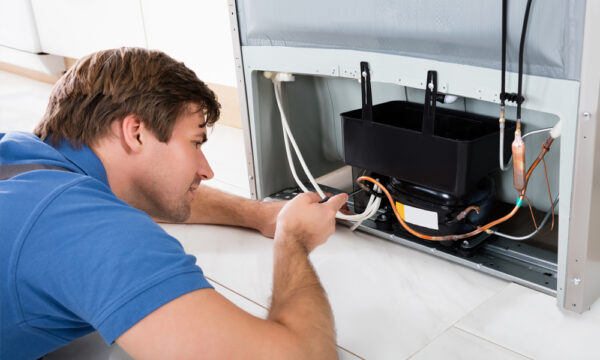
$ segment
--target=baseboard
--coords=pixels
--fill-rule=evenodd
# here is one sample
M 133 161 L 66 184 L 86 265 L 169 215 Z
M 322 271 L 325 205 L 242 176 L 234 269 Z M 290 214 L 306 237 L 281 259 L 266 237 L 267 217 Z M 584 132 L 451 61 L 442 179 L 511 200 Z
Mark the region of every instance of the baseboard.
M 57 79 L 65 70 L 65 65 L 64 58 L 59 56 L 46 54 L 37 54 L 19 50 L 3 46 L 0 46 L 0 63 L 2 63 L 2 69 L 6 71 L 14 72 L 27 77 L 38 76 L 38 73 L 53 76 L 48 79 Z M 48 81 L 46 77 L 40 75 L 42 81 Z
M 221 104 L 221 116 L 218 123 L 224 125 L 237 128 L 242 128 L 240 104 L 238 96 L 238 91 L 236 87 L 209 83 L 208 85 L 217 95 L 218 99 Z

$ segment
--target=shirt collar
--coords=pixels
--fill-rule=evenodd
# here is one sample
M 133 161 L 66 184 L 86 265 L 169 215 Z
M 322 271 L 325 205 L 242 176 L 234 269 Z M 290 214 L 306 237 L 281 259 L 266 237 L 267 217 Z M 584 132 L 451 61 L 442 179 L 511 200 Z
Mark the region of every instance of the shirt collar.
M 81 149 L 74 149 L 67 140 L 63 139 L 60 142 L 59 146 L 52 146 L 58 151 L 68 160 L 74 165 L 81 170 L 81 172 L 100 181 L 110 188 L 110 187 L 107 177 L 106 171 L 101 161 L 95 153 L 89 147 L 84 144 L 81 145 Z M 45 142 L 49 145 L 49 136 Z

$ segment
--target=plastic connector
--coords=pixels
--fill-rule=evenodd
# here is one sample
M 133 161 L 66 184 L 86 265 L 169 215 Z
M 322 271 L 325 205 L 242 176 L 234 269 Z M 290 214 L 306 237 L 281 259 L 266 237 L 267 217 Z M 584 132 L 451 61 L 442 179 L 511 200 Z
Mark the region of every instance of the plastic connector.
M 559 120 L 550 131 L 550 136 L 554 139 L 560 137 L 562 128 L 561 124 L 561 120 Z
M 295 80 L 295 78 L 293 74 L 289 73 L 277 73 L 275 76 L 275 80 L 281 82 L 291 82 Z
M 263 76 L 268 79 L 272 79 L 273 81 L 282 82 L 290 82 L 295 81 L 295 78 L 293 74 L 289 73 L 282 73 L 278 72 L 264 71 Z

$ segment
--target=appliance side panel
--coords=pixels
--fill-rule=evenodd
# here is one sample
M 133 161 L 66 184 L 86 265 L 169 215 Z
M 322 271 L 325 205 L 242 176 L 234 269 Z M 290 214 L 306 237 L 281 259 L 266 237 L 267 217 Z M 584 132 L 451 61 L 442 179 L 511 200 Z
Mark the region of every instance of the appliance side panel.
M 600 24 L 596 21 L 600 16 L 600 3 L 592 1 L 587 3 L 579 105 L 575 160 L 568 247 L 566 255 L 566 270 L 564 299 L 559 296 L 559 304 L 566 308 L 580 313 L 587 310 L 600 296 L 600 279 L 597 275 L 600 271 L 600 244 L 598 240 L 600 233 L 600 158 L 597 154 L 600 150 L 600 129 L 597 125 L 599 109 L 600 89 L 600 73 L 597 67 L 600 62 L 600 51 L 594 38 L 600 31 Z
M 237 81 L 238 95 L 240 106 L 246 156 L 246 163 L 248 171 L 248 179 L 251 198 L 257 199 L 256 182 L 254 163 L 254 158 L 252 149 L 251 132 L 248 107 L 248 103 L 241 45 L 237 8 L 235 0 L 229 0 L 228 2 L 231 32 Z

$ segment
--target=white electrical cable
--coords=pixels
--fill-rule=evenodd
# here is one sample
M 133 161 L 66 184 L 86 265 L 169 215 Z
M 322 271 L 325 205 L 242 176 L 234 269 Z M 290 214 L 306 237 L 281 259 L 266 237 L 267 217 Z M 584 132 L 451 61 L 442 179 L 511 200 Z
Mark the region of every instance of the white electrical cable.
M 542 221 L 536 230 L 531 233 L 527 235 L 521 236 L 516 236 L 510 235 L 496 231 L 491 231 L 492 234 L 506 238 L 517 241 L 521 241 L 526 240 L 531 238 L 542 230 L 549 218 L 552 214 L 552 209 L 549 209 Z M 558 193 L 552 205 L 556 208 L 559 200 L 559 196 Z
M 289 163 L 292 174 L 298 186 L 305 192 L 310 192 L 300 180 L 296 172 L 295 168 L 289 147 L 289 143 L 291 142 L 297 157 L 306 175 L 316 191 L 322 198 L 326 197 L 310 172 L 302 156 L 295 140 L 289 127 L 282 104 L 281 97 L 281 81 L 293 81 L 293 75 L 278 73 L 273 76 L 273 74 L 268 74 L 267 78 L 271 78 L 273 82 L 274 86 L 275 95 L 280 114 L 282 125 L 287 158 Z M 368 203 L 363 213 L 352 215 L 347 215 L 338 211 L 335 218 L 353 221 L 359 222 L 353 226 L 352 230 L 356 229 L 361 222 L 375 215 L 381 203 L 381 197 L 371 196 Z M 376 191 L 381 192 L 378 188 Z
M 369 200 L 368 205 L 367 203 L 366 209 L 372 208 L 371 212 L 364 216 L 364 218 L 356 222 L 350 229 L 351 231 L 355 231 L 364 221 L 365 220 L 375 215 L 379 209 L 381 201 L 381 197 L 376 197 L 376 198 L 372 195 Z M 374 190 L 381 194 L 381 190 L 376 186 L 374 186 Z M 373 198 L 375 198 L 374 202 Z
M 285 126 L 283 126 L 284 121 L 286 124 L 287 122 L 284 118 L 284 112 L 281 103 L 280 95 L 281 87 L 281 83 L 274 80 L 275 94 L 277 103 L 282 119 L 282 127 L 286 153 L 288 161 L 293 176 L 297 184 L 302 190 L 304 192 L 309 192 L 305 185 L 301 182 L 296 172 L 295 166 L 293 166 L 293 161 L 290 149 L 289 148 L 289 142 Z M 318 194 L 322 197 L 325 197 L 321 194 Z
M 543 129 L 534 130 L 527 133 L 522 136 L 522 139 L 524 139 L 529 136 L 535 134 L 546 132 L 548 132 L 552 130 L 554 128 L 541 128 Z
M 500 168 L 503 172 L 504 171 L 508 170 L 510 165 L 511 159 L 509 161 L 505 166 L 504 161 L 504 135 L 505 123 L 500 121 L 499 126 L 499 145 L 500 143 L 499 152 L 499 160 Z

